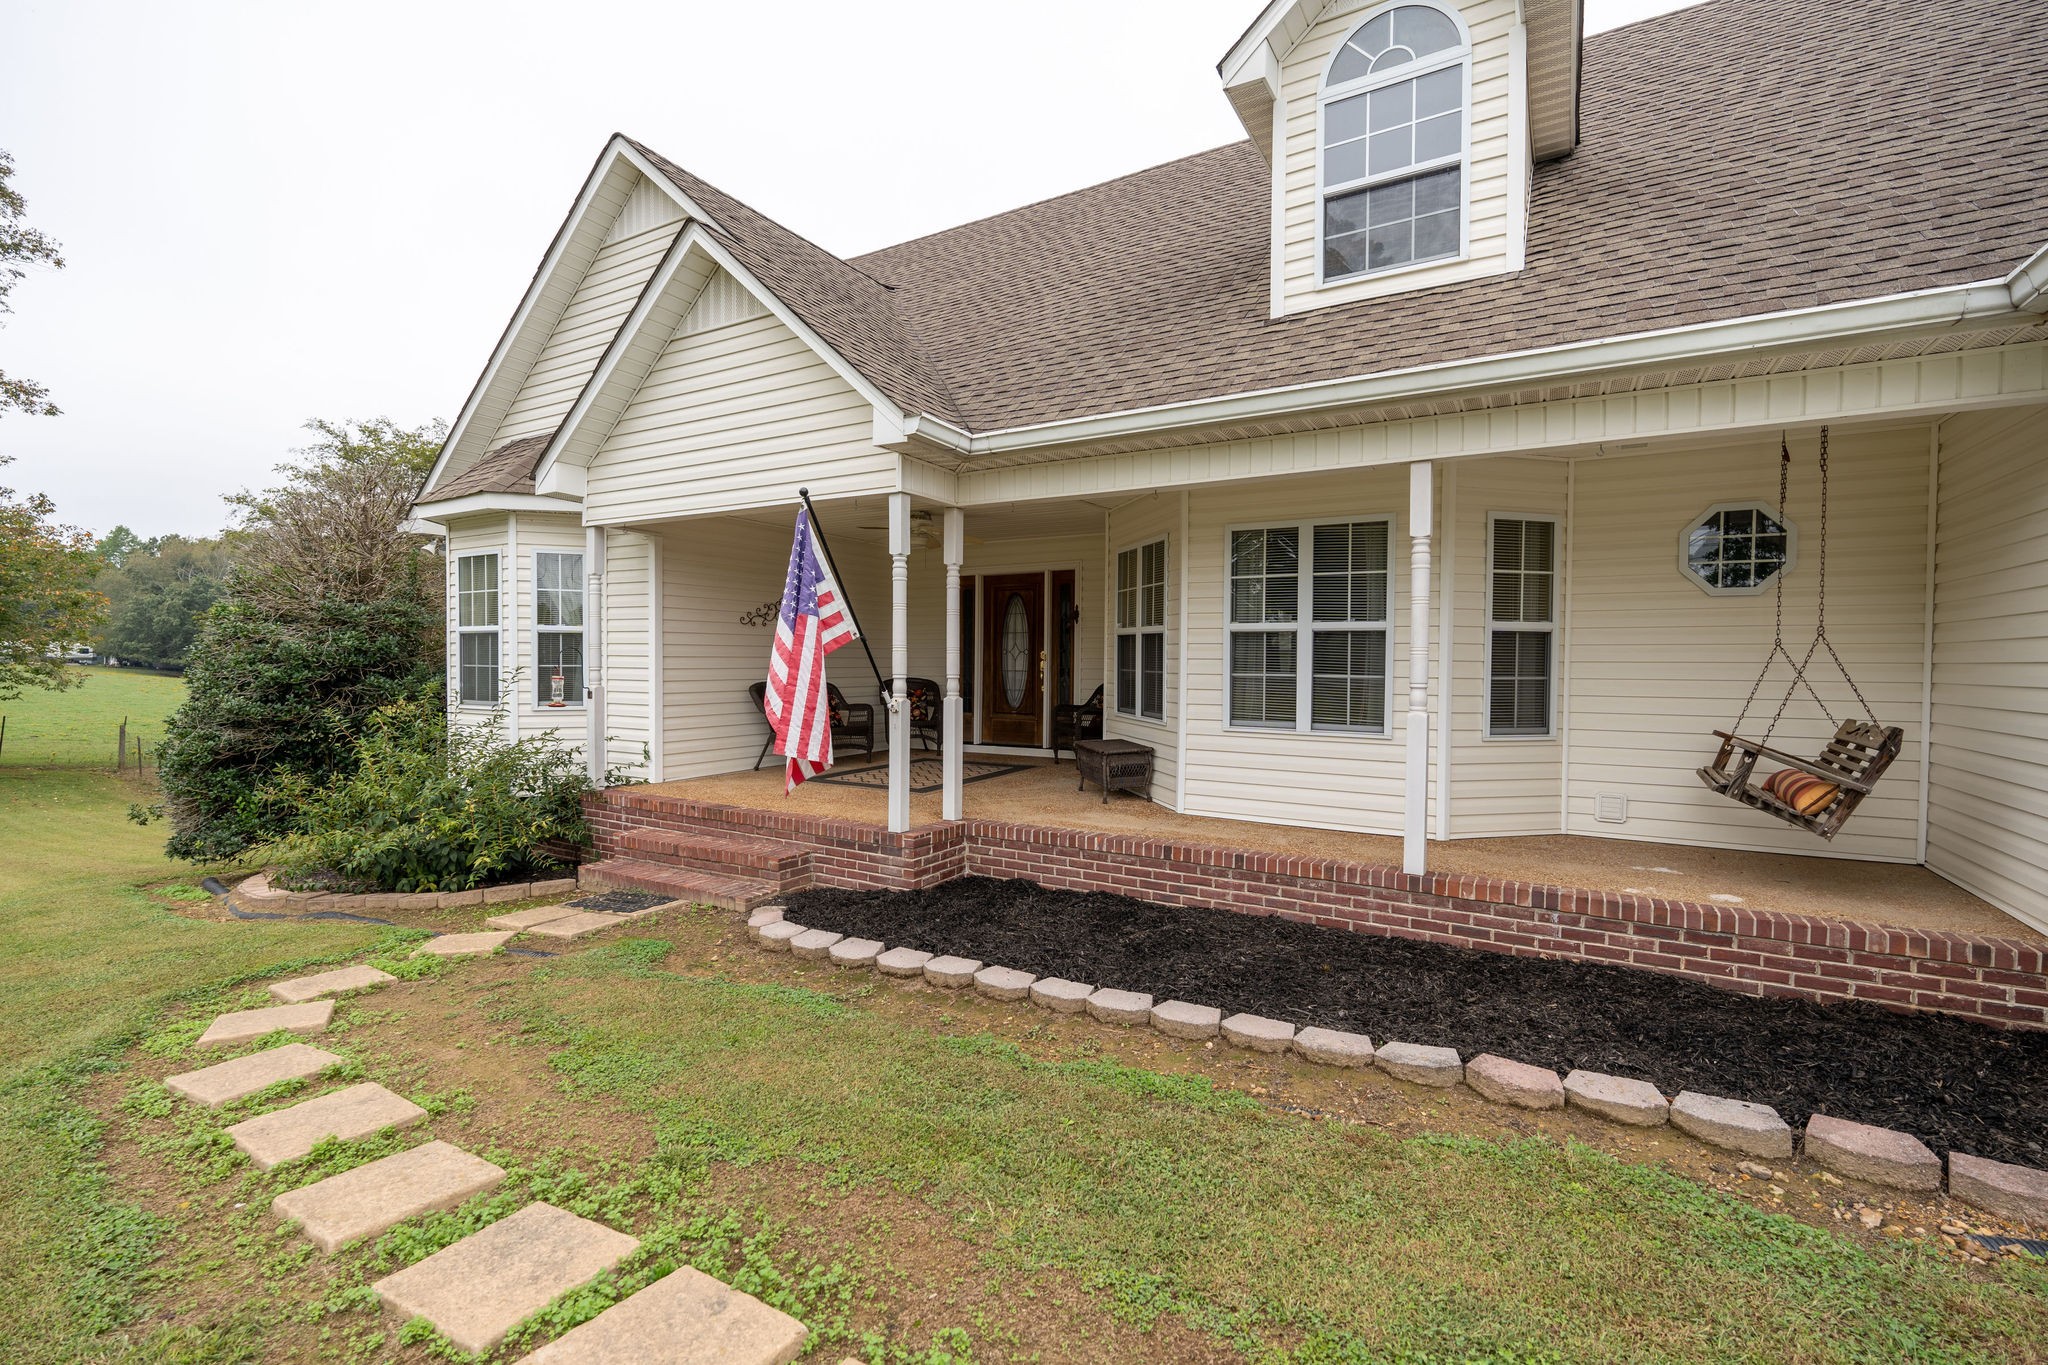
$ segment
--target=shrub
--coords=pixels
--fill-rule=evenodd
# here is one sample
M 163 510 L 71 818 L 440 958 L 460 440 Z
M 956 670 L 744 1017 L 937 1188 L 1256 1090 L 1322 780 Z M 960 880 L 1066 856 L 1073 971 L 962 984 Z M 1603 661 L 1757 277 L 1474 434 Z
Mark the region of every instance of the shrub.
M 408 700 L 377 711 L 354 747 L 353 769 L 320 786 L 295 773 L 271 784 L 271 799 L 295 807 L 296 832 L 278 843 L 274 854 L 286 882 L 333 877 L 347 890 L 456 891 L 553 872 L 562 865 L 538 850 L 540 846 L 589 843 L 580 800 L 589 785 L 581 757 L 552 734 L 507 740 L 499 716 L 490 725 L 451 726 L 437 705 Z

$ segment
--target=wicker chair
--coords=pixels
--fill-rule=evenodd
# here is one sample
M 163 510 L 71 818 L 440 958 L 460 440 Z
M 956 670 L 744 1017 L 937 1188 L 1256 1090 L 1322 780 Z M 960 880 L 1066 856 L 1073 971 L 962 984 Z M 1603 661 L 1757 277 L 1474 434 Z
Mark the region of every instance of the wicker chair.
M 905 677 L 905 684 L 910 730 L 916 741 L 929 751 L 941 748 L 943 720 L 943 691 L 938 683 L 928 678 Z
M 836 684 L 827 683 L 832 737 L 835 755 L 844 749 L 859 748 L 865 755 L 872 756 L 875 745 L 875 706 L 865 703 L 850 703 Z M 767 724 L 765 702 L 767 686 L 765 681 L 751 684 L 748 693 Z M 753 768 L 759 768 L 771 749 L 775 738 L 771 722 L 768 734 Z
M 1059 751 L 1063 747 L 1071 751 L 1076 739 L 1098 739 L 1102 737 L 1104 688 L 1099 685 L 1085 702 L 1061 704 L 1053 708 L 1051 748 L 1057 765 Z

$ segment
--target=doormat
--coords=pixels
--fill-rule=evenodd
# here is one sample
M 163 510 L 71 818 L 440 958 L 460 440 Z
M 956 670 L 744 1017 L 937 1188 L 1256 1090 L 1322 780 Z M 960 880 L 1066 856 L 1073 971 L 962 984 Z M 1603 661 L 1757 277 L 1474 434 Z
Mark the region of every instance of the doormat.
M 844 785 L 885 789 L 888 783 L 887 763 L 842 771 L 829 771 L 811 780 Z M 941 759 L 913 759 L 910 765 L 911 792 L 921 794 L 939 791 L 943 786 L 943 764 Z M 963 763 L 963 781 L 971 783 L 1026 770 L 1030 765 L 970 761 Z

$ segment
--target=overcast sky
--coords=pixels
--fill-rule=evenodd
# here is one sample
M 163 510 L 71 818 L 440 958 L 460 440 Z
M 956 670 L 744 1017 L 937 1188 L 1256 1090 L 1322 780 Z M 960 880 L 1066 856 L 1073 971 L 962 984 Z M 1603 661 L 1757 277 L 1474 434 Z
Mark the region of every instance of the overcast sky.
M 833 251 L 852 255 L 1234 140 L 1242 134 L 1218 88 L 1213 66 L 1259 9 L 1259 0 L 1039 0 L 1001 5 L 942 0 L 499 3 L 365 0 L 252 4 L 0 0 L 0 146 L 14 153 L 31 223 L 60 239 L 69 266 L 24 281 L 0 330 L 0 370 L 48 384 L 62 417 L 0 416 L 1 484 L 50 493 L 66 522 L 202 535 L 222 525 L 221 494 L 264 481 L 315 418 L 453 419 L 605 138 L 623 130 Z M 1687 0 L 1586 0 L 1591 29 L 1680 8 Z

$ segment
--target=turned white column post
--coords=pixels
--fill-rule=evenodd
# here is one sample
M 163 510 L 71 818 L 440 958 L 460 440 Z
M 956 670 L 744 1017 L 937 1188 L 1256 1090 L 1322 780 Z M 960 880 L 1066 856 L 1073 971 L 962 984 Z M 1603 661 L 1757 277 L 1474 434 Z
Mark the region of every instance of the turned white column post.
M 908 564 L 911 541 L 911 501 L 907 493 L 889 494 L 889 548 L 892 565 L 892 627 L 891 654 L 892 672 L 888 730 L 888 829 L 893 832 L 904 832 L 910 829 L 910 731 L 907 698 L 908 642 Z
M 1411 558 L 1409 578 L 1410 613 L 1404 849 L 1404 870 L 1412 875 L 1427 872 L 1427 815 L 1430 732 L 1429 704 L 1431 543 L 1434 517 L 1432 462 L 1424 461 L 1410 464 L 1410 506 Z
M 953 821 L 963 818 L 964 764 L 961 683 L 961 639 L 959 593 L 964 544 L 964 513 L 958 508 L 947 508 L 943 520 L 943 556 L 945 563 L 946 668 L 943 719 L 943 779 L 942 818 Z
M 602 786 L 608 766 L 606 748 L 606 701 L 603 638 L 604 592 L 607 541 L 605 526 L 591 526 L 586 529 L 584 626 L 583 631 L 587 734 L 586 743 L 587 774 L 593 786 Z

